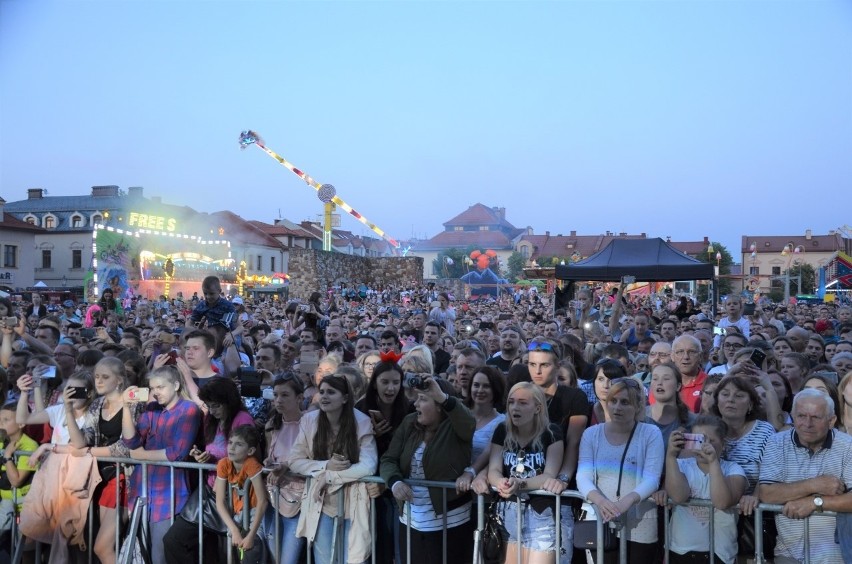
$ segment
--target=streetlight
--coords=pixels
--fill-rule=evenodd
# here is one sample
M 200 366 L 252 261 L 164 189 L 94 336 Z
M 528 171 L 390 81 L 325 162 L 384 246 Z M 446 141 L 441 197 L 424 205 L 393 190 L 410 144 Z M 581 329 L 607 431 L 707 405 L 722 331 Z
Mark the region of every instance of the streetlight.
M 714 275 L 709 293 L 709 297 L 711 301 L 711 313 L 715 320 L 717 310 L 718 296 L 718 280 L 720 269 L 721 253 L 716 251 L 711 241 L 707 248 L 708 257 L 711 261 L 715 252 L 717 264 L 714 268 Z
M 790 295 L 790 269 L 793 263 L 797 261 L 797 256 L 805 252 L 805 247 L 801 245 L 794 246 L 792 243 L 788 243 L 782 250 L 782 257 L 787 257 L 787 264 L 785 276 L 785 291 L 784 296 L 785 304 L 789 303 Z M 801 291 L 801 268 L 798 277 L 798 291 Z

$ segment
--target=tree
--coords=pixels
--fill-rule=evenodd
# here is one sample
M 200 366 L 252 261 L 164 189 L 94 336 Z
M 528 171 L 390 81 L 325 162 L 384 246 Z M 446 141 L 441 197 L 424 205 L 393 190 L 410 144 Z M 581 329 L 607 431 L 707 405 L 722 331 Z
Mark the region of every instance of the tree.
M 816 284 L 816 274 L 812 265 L 805 263 L 791 267 L 789 272 L 790 286 L 790 295 L 805 294 L 813 294 Z M 799 277 L 801 274 L 801 287 L 799 287 Z
M 718 242 L 711 242 L 714 249 L 712 254 L 705 252 L 700 253 L 696 258 L 703 262 L 717 265 L 716 254 L 721 254 L 721 259 L 719 263 L 719 272 L 720 276 L 730 275 L 731 271 L 731 267 L 734 262 L 732 255 L 725 246 Z M 730 279 L 725 277 L 720 277 L 717 282 L 719 286 L 719 295 L 724 296 L 731 292 L 732 285 Z M 705 301 L 710 298 L 707 297 L 708 285 L 700 285 L 697 298 L 701 301 Z
M 457 248 L 446 249 L 440 252 L 437 257 L 433 261 L 433 272 L 442 278 L 459 278 L 469 271 L 463 260 L 474 250 L 472 246 L 467 249 Z M 450 263 L 445 259 L 450 258 Z
M 515 282 L 523 276 L 523 269 L 526 265 L 526 260 L 520 252 L 514 251 L 509 257 L 507 262 L 508 268 L 507 277 L 511 282 Z

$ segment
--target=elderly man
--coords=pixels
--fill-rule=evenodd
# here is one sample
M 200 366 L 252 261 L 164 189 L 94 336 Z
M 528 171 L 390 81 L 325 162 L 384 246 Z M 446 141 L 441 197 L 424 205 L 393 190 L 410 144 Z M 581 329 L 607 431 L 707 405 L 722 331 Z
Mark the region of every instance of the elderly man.
M 783 512 L 775 517 L 778 535 L 774 562 L 778 564 L 800 563 L 805 559 L 804 528 L 803 519 L 813 515 L 809 523 L 809 542 L 810 558 L 814 561 L 837 563 L 843 562 L 840 548 L 835 542 L 836 518 L 819 514 L 825 511 L 852 513 L 852 492 L 847 492 L 852 486 L 852 437 L 833 429 L 835 418 L 834 403 L 830 397 L 816 389 L 804 389 L 794 397 L 792 412 L 794 430 L 779 433 L 770 439 L 765 448 L 760 470 L 759 495 L 761 503 L 784 504 Z
M 648 370 L 644 372 L 639 372 L 633 376 L 642 380 L 643 384 L 649 385 L 651 380 L 651 373 L 655 367 L 667 362 L 671 362 L 671 355 L 672 347 L 670 343 L 662 341 L 655 343 L 651 348 L 648 354 Z
M 697 412 L 702 387 L 707 375 L 702 368 L 702 349 L 700 341 L 691 335 L 682 335 L 674 340 L 672 347 L 672 359 L 682 374 L 682 387 L 680 393 L 682 399 L 692 412 Z

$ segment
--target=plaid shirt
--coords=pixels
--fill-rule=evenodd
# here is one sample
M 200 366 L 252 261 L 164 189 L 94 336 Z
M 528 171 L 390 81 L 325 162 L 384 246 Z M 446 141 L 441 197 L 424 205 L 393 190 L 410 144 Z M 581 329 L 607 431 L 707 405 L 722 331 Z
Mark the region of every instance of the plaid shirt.
M 201 413 L 198 407 L 190 400 L 180 399 L 172 410 L 166 410 L 158 403 L 150 403 L 137 422 L 137 434 L 131 439 L 123 439 L 125 446 L 132 450 L 143 446 L 147 450 L 165 450 L 168 461 L 183 461 L 188 455 L 195 440 L 201 421 Z M 171 518 L 170 468 L 163 466 L 149 466 L 147 486 L 149 520 L 154 524 Z M 186 470 L 174 469 L 174 510 L 176 515 L 182 510 L 188 496 Z M 131 476 L 130 503 L 135 503 L 135 498 L 142 494 L 142 469 L 136 469 Z

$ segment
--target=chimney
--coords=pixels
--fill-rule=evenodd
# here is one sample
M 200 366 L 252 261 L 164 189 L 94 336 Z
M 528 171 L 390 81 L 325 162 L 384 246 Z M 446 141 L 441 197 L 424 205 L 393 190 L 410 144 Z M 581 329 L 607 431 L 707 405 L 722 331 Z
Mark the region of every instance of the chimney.
M 807 240 L 811 240 L 812 238 L 812 231 L 811 229 L 807 229 L 805 233 L 805 239 Z
M 91 197 L 115 197 L 119 195 L 119 190 L 118 186 L 112 185 L 108 185 L 104 186 L 92 186 L 92 190 Z
M 704 236 L 703 240 L 703 244 L 705 247 L 709 246 L 710 241 L 708 236 Z
M 647 234 L 644 232 L 643 232 L 640 234 L 641 238 L 647 238 Z
M 0 198 L 0 222 L 1 224 L 4 220 L 4 206 L 6 202 L 1 196 Z
M 548 231 L 546 231 L 545 234 L 548 238 L 550 236 L 550 232 Z
M 505 220 L 505 207 L 501 207 L 493 206 L 492 209 L 500 220 Z
M 32 188 L 27 190 L 28 194 L 28 200 L 39 199 L 43 198 L 44 189 L 40 188 Z
M 134 186 L 132 187 L 128 187 L 128 196 L 132 198 L 143 198 L 143 187 L 139 186 Z
M 627 235 L 627 233 L 625 232 L 620 232 L 619 235 L 621 237 L 626 237 Z
M 570 232 L 570 236 L 574 237 L 578 235 L 577 234 L 576 230 L 571 230 Z

